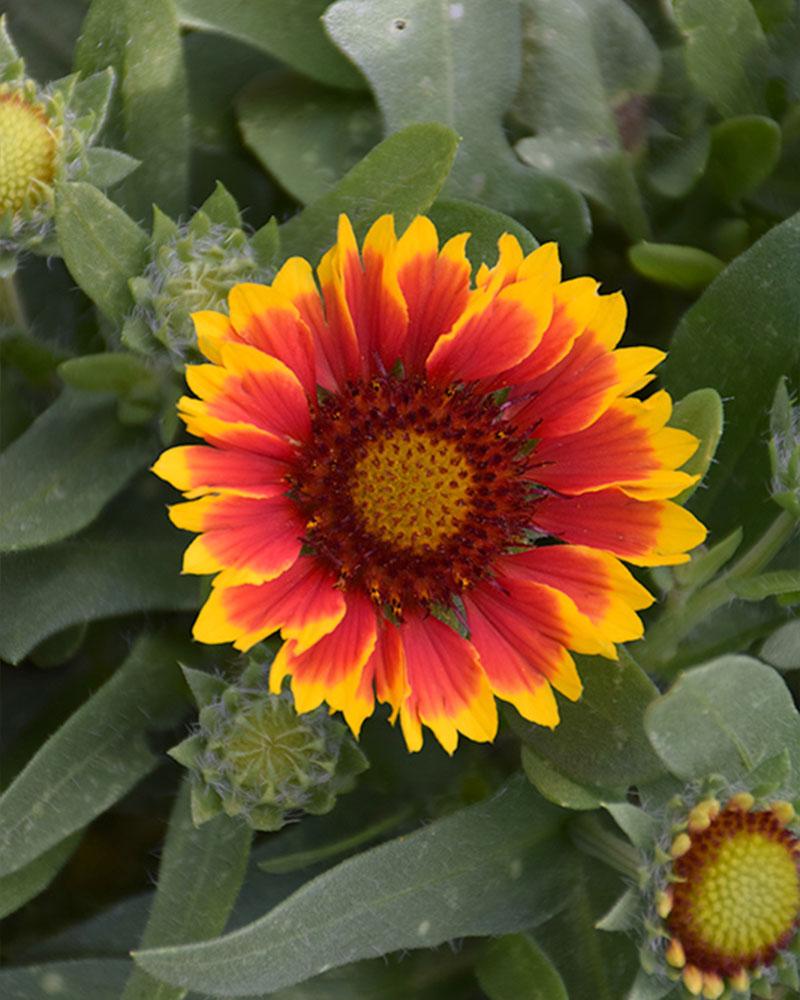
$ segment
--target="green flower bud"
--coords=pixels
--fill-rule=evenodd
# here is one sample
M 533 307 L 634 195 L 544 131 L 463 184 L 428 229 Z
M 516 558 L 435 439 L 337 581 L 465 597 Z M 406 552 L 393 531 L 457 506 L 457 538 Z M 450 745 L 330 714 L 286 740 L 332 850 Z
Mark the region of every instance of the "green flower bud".
M 772 474 L 772 497 L 779 504 L 800 520 L 800 408 L 790 396 L 787 387 L 785 378 L 781 378 L 777 387 L 770 415 L 770 432 L 771 436 L 769 446 Z
M 256 279 L 260 273 L 259 262 L 242 228 L 213 220 L 201 209 L 188 224 L 177 224 L 156 210 L 152 242 L 149 251 L 149 262 L 141 276 L 133 278 L 129 284 L 137 306 L 123 328 L 123 342 L 134 349 L 155 354 L 165 347 L 174 366 L 180 370 L 188 361 L 199 359 L 191 314 L 198 311 L 224 309 L 228 293 L 235 284 Z
M 137 165 L 137 161 L 120 153 L 91 147 L 105 120 L 114 80 L 110 69 L 81 81 L 76 74 L 42 88 L 25 74 L 25 65 L 7 33 L 5 20 L 3 16 L 0 20 L 0 276 L 7 276 L 15 271 L 18 254 L 25 251 L 43 254 L 59 254 L 53 231 L 58 184 L 81 179 L 98 183 L 112 183 L 120 180 Z
M 353 788 L 355 777 L 369 765 L 365 757 L 341 723 L 333 719 L 324 708 L 301 715 L 296 712 L 289 689 L 278 695 L 268 693 L 266 665 L 251 662 L 237 683 L 230 686 L 220 678 L 185 668 L 184 673 L 199 708 L 199 722 L 193 734 L 168 752 L 193 773 L 192 812 L 196 826 L 223 811 L 230 816 L 240 816 L 255 830 L 275 831 L 303 813 L 322 814 L 332 810 L 338 795 Z

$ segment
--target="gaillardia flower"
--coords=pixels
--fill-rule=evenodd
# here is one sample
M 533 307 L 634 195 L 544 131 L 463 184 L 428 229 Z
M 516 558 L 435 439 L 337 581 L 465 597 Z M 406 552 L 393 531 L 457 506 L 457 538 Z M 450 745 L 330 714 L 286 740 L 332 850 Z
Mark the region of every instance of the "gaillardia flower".
M 760 979 L 788 947 L 800 923 L 800 841 L 792 828 L 796 816 L 789 801 L 777 801 L 757 807 L 753 795 L 741 792 L 730 797 L 723 807 L 715 798 L 704 799 L 689 812 L 687 826 L 672 839 L 664 882 L 655 899 L 660 933 L 667 942 L 663 957 L 675 976 L 679 976 L 689 994 L 715 1000 L 725 994 L 726 987 L 749 997 L 751 981 Z
M 271 668 L 270 687 L 276 693 L 290 674 L 298 712 L 326 702 L 357 732 L 378 698 L 398 714 L 409 749 L 419 749 L 425 724 L 451 753 L 461 732 L 476 741 L 493 739 L 498 722 L 493 692 L 535 723 L 553 728 L 560 718 L 553 689 L 574 701 L 582 686 L 569 650 L 615 657 L 614 644 L 642 636 L 637 611 L 653 601 L 619 560 L 645 566 L 683 562 L 706 533 L 693 516 L 669 500 L 695 479 L 679 469 L 698 445 L 691 434 L 667 426 L 672 402 L 664 391 L 642 401 L 629 395 L 647 384 L 664 354 L 649 347 L 617 348 L 627 316 L 622 294 L 601 295 L 589 277 L 562 282 L 557 247 L 548 243 L 525 257 L 516 238 L 501 236 L 496 266 L 481 266 L 472 284 L 464 233 L 439 246 L 434 224 L 418 216 L 398 240 L 391 215 L 375 222 L 359 250 L 349 220 L 342 216 L 336 245 L 323 256 L 316 276 L 304 258 L 289 258 L 270 285 L 239 284 L 228 294 L 229 316 L 207 311 L 194 314 L 199 346 L 210 363 L 187 367 L 187 382 L 197 397 L 178 402 L 188 430 L 208 443 L 170 448 L 153 468 L 189 499 L 170 509 L 176 526 L 200 533 L 185 553 L 184 572 L 218 575 L 193 629 L 197 640 L 247 649 L 280 628 L 284 642 Z

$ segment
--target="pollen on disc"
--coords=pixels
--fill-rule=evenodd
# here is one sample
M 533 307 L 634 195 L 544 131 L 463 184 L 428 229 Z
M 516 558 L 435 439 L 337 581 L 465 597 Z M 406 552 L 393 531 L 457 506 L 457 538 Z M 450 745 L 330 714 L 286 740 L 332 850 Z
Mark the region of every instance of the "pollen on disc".
M 401 548 L 419 551 L 438 546 L 442 540 L 456 534 L 468 517 L 470 495 L 474 480 L 469 462 L 457 445 L 448 441 L 438 441 L 432 435 L 413 430 L 390 432 L 368 445 L 365 456 L 354 467 L 351 495 L 367 531 Z

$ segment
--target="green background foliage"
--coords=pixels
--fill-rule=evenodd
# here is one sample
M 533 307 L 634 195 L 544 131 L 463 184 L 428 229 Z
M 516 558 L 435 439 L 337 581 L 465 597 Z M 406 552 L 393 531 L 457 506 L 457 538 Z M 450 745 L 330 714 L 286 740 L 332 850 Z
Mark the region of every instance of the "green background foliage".
M 686 783 L 708 778 L 800 799 L 799 455 L 788 407 L 800 390 L 800 4 L 794 0 L 334 0 L 10 0 L 6 26 L 30 74 L 43 84 L 78 73 L 74 113 L 87 124 L 85 162 L 57 185 L 51 240 L 22 257 L 0 287 L 0 535 L 4 711 L 0 825 L 0 914 L 5 917 L 0 993 L 13 999 L 275 997 L 279 1000 L 644 1000 L 681 993 L 640 971 L 635 861 L 654 844 L 654 820 Z M 202 647 L 187 639 L 206 584 L 179 574 L 184 540 L 163 510 L 176 497 L 147 471 L 164 446 L 179 439 L 173 405 L 183 386 L 174 359 L 148 328 L 138 295 L 153 248 L 170 245 L 180 222 L 198 240 L 220 225 L 240 231 L 263 281 L 292 253 L 317 261 L 333 240 L 343 210 L 361 236 L 379 214 L 393 211 L 401 229 L 420 211 L 431 215 L 443 239 L 468 229 L 472 264 L 494 261 L 498 236 L 511 231 L 527 250 L 557 238 L 568 278 L 588 273 L 627 296 L 630 317 L 624 342 L 669 350 L 658 377 L 677 401 L 672 422 L 701 438 L 687 469 L 704 477 L 680 499 L 709 526 L 709 538 L 685 566 L 635 572 L 660 600 L 646 615 L 646 639 L 621 650 L 619 662 L 578 657 L 586 692 L 551 733 L 506 710 L 494 746 L 462 745 L 451 759 L 433 744 L 411 757 L 381 712 L 365 724 L 361 744 L 372 765 L 334 810 L 262 835 L 224 814 L 195 830 L 189 810 L 190 780 L 165 751 L 185 737 L 196 716 L 180 665 L 230 680 L 243 665 L 230 649 Z M 787 974 L 775 997 L 799 997 Z M 779 379 L 786 388 L 770 414 Z

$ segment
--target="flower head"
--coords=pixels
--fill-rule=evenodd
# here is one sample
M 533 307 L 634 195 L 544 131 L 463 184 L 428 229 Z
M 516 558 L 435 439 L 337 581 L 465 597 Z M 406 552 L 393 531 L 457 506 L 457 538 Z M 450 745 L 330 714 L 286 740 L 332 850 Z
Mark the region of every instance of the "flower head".
M 759 978 L 788 946 L 800 924 L 800 841 L 791 827 L 795 816 L 792 806 L 783 800 L 758 806 L 750 793 L 737 793 L 722 806 L 715 798 L 700 801 L 688 814 L 686 829 L 673 839 L 655 906 L 661 933 L 665 939 L 664 960 L 679 974 L 688 993 L 716 1000 L 727 988 L 749 995 L 750 978 Z
M 357 732 L 378 699 L 390 705 L 411 750 L 420 748 L 425 724 L 451 753 L 461 732 L 474 740 L 492 740 L 498 724 L 494 694 L 513 703 L 525 718 L 552 728 L 560 718 L 553 689 L 574 701 L 582 688 L 570 650 L 615 657 L 614 644 L 642 636 L 638 611 L 653 601 L 619 560 L 645 565 L 679 563 L 706 533 L 693 516 L 669 500 L 694 480 L 679 468 L 697 447 L 694 436 L 667 426 L 672 401 L 661 391 L 642 401 L 629 395 L 647 384 L 664 354 L 649 347 L 616 349 L 627 315 L 621 294 L 602 295 L 589 277 L 562 282 L 556 246 L 550 243 L 525 256 L 513 236 L 500 238 L 498 263 L 471 276 L 464 233 L 440 247 L 433 223 L 418 216 L 398 240 L 391 215 L 376 221 L 359 249 L 348 219 L 342 216 L 336 245 L 322 258 L 316 277 L 302 258 L 288 259 L 270 285 L 237 284 L 228 297 L 229 315 L 207 311 L 194 314 L 199 346 L 210 363 L 187 367 L 187 383 L 198 398 L 184 397 L 178 407 L 189 431 L 208 443 L 169 449 L 153 469 L 184 492 L 189 501 L 170 509 L 174 524 L 200 534 L 185 552 L 184 571 L 217 574 L 212 591 L 194 626 L 195 638 L 245 649 L 279 629 L 285 641 L 271 669 L 273 692 L 289 674 L 299 712 L 326 702 Z

